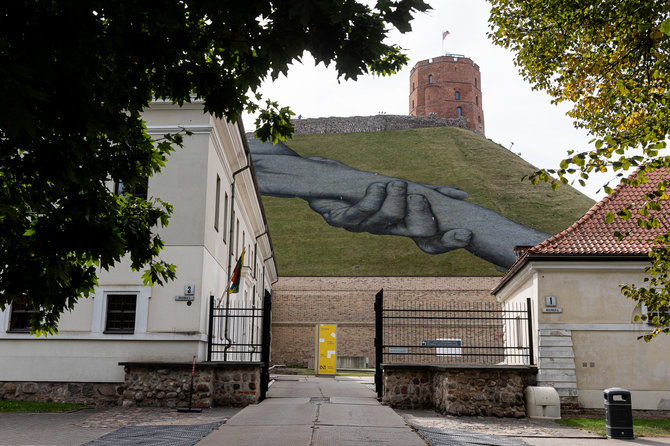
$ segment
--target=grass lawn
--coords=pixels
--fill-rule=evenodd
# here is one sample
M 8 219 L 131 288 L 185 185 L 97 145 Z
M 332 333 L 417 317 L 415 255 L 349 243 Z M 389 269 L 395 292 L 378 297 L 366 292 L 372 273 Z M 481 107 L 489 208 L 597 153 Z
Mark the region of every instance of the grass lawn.
M 80 404 L 59 403 L 49 402 L 38 402 L 6 400 L 0 400 L 0 412 L 68 412 L 87 407 L 86 405 Z
M 452 127 L 362 133 L 297 135 L 286 144 L 303 157 L 320 156 L 340 161 L 354 168 L 427 184 L 455 185 L 469 192 L 468 201 L 493 210 L 516 222 L 550 233 L 555 233 L 569 226 L 592 206 L 592 200 L 569 186 L 562 186 L 555 193 L 545 183 L 534 187 L 528 182 L 521 182 L 521 177 L 537 170 L 514 153 L 472 132 Z M 301 199 L 262 196 L 280 275 L 347 276 L 470 276 L 493 276 L 501 274 L 493 265 L 463 249 L 439 255 L 430 255 L 423 252 L 408 237 L 386 236 L 350 232 L 330 226 Z
M 653 420 L 633 419 L 633 429 L 635 437 L 657 437 L 670 436 L 670 420 Z M 576 418 L 574 419 L 567 419 L 557 420 L 556 422 L 563 426 L 581 429 L 600 435 L 606 436 L 606 425 L 604 419 L 582 418 Z

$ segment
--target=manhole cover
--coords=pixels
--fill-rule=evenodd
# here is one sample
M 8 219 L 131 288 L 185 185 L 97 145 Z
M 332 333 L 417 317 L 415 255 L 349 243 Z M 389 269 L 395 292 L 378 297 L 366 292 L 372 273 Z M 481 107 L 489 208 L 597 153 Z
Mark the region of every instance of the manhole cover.
M 310 399 L 310 403 L 330 403 L 330 397 L 313 397 L 311 398 Z

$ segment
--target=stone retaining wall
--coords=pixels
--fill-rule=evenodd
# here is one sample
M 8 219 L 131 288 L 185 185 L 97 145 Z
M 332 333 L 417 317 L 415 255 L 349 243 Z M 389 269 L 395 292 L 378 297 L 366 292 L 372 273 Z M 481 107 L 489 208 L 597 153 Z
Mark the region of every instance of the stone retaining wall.
M 435 365 L 383 365 L 383 379 L 384 391 L 383 402 L 397 408 L 430 408 L 445 414 L 459 416 L 491 416 L 520 418 L 526 415 L 523 394 L 524 387 L 535 384 L 536 367 L 516 366 L 478 367 Z
M 125 368 L 125 383 L 74 383 L 52 382 L 0 382 L 0 399 L 27 401 L 75 403 L 97 406 L 116 405 L 150 407 L 181 407 L 188 406 L 192 363 L 121 363 Z M 260 397 L 260 377 L 261 363 L 204 363 L 197 363 L 194 379 L 193 406 L 207 408 L 215 406 L 244 406 L 258 402 Z
M 122 406 L 179 407 L 188 406 L 191 377 L 191 364 L 131 363 L 121 363 L 125 368 L 125 389 L 122 396 Z M 244 406 L 258 402 L 260 397 L 260 363 L 197 363 L 195 372 L 193 388 L 193 406 L 207 408 L 215 406 Z
M 331 117 L 292 119 L 296 134 L 346 133 L 365 132 L 374 132 L 390 130 L 398 130 L 418 128 L 441 127 L 448 126 L 462 128 L 469 130 L 465 117 L 452 119 L 433 117 L 398 115 L 375 115 L 371 116 Z
M 0 400 L 9 400 L 43 402 L 73 403 L 99 406 L 116 405 L 120 403 L 124 388 L 123 383 L 99 383 L 79 382 L 75 383 L 55 382 L 0 382 Z

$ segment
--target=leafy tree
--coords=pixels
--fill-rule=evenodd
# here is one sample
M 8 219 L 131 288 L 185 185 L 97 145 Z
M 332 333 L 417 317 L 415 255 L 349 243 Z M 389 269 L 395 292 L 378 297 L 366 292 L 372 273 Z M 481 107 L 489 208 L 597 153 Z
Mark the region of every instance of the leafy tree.
M 540 170 L 530 177 L 531 182 L 547 181 L 555 188 L 561 183 L 568 183 L 568 176 L 576 173 L 582 186 L 592 172 L 614 171 L 619 178 L 628 168 L 642 166 L 632 179 L 620 179 L 633 185 L 649 181 L 649 174 L 657 169 L 670 166 L 670 157 L 662 153 L 670 132 L 670 7 L 668 1 L 616 0 L 491 0 L 490 37 L 495 43 L 515 52 L 515 61 L 521 73 L 535 88 L 547 91 L 556 103 L 567 102 L 573 105 L 568 115 L 574 118 L 575 127 L 586 129 L 593 137 L 594 149 L 577 153 L 571 150 L 558 169 Z M 670 315 L 663 312 L 670 307 L 670 232 L 657 236 L 649 255 L 653 263 L 647 270 L 651 275 L 648 287 L 624 286 L 624 294 L 646 304 L 651 313 L 657 313 L 653 321 L 656 326 L 644 339 L 649 340 L 661 332 L 670 333 Z M 633 219 L 633 211 L 640 226 L 652 229 L 660 228 L 661 211 L 667 199 L 668 181 L 660 181 L 655 193 L 645 195 L 645 202 L 640 209 L 622 210 L 617 217 Z M 605 190 L 611 194 L 612 188 L 605 184 Z
M 109 184 L 116 180 L 128 188 L 138 187 L 163 167 L 171 151 L 182 143 L 182 134 L 168 135 L 156 142 L 147 135 L 141 114 L 154 97 L 180 104 L 196 98 L 204 100 L 205 111 L 235 122 L 245 109 L 258 110 L 261 97 L 255 92 L 267 76 L 275 78 L 308 50 L 317 62 L 334 63 L 339 76 L 352 80 L 367 72 L 383 75 L 393 73 L 408 61 L 399 47 L 384 42 L 390 27 L 409 32 L 412 13 L 429 9 L 423 0 L 378 0 L 374 7 L 351 0 L 287 0 L 259 1 L 201 0 L 150 2 L 139 0 L 109 1 L 13 0 L 0 5 L 0 251 L 0 309 L 14 301 L 27 299 L 29 306 L 38 310 L 30 324 L 36 333 L 55 332 L 60 314 L 93 291 L 99 269 L 108 269 L 127 254 L 136 270 L 147 268 L 144 277 L 147 283 L 162 283 L 175 277 L 175 267 L 158 259 L 164 242 L 154 232 L 158 224 L 166 225 L 172 206 L 156 199 L 124 194 L 115 196 Z M 262 138 L 275 140 L 292 131 L 289 110 L 270 101 L 260 123 Z

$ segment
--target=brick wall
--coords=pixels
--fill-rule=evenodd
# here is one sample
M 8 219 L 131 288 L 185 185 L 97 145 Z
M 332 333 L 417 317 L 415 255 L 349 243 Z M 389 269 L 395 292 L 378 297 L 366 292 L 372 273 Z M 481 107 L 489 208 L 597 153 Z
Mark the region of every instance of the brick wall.
M 500 277 L 282 277 L 273 287 L 272 337 L 271 360 L 272 364 L 299 365 L 306 366 L 313 362 L 315 347 L 315 326 L 320 323 L 334 323 L 338 325 L 338 355 L 368 357 L 370 367 L 375 366 L 374 333 L 374 299 L 377 292 L 383 287 L 385 302 L 418 302 L 428 305 L 432 303 L 447 301 L 463 302 L 478 301 L 494 302 L 495 298 L 489 292 L 499 281 Z
M 415 116 L 429 116 L 433 114 L 442 118 L 453 119 L 458 117 L 457 109 L 461 107 L 461 116 L 466 118 L 468 128 L 485 136 L 485 130 L 481 88 L 481 78 L 478 65 L 468 58 L 462 57 L 444 56 L 418 62 L 412 70 L 410 76 L 409 115 Z

